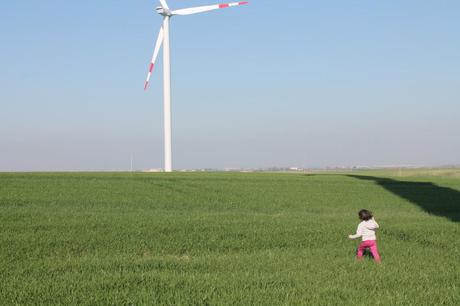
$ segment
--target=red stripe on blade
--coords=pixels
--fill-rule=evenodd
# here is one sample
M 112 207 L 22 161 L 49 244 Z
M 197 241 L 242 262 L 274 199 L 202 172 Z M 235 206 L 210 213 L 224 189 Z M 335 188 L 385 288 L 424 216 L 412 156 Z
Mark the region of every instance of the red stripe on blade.
M 145 82 L 144 89 L 145 90 L 146 90 L 148 86 L 148 82 Z
M 250 3 L 248 2 L 239 2 L 238 5 L 244 5 Z
M 219 4 L 219 8 L 225 8 L 229 7 L 229 4 Z
M 154 63 L 151 63 L 149 68 L 149 72 L 152 72 L 154 67 Z

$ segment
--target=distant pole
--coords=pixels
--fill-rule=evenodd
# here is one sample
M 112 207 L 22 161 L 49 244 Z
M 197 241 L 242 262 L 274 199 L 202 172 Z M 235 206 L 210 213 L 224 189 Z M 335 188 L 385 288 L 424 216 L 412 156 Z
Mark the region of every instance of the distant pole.
M 131 154 L 130 165 L 130 172 L 133 172 L 133 154 Z

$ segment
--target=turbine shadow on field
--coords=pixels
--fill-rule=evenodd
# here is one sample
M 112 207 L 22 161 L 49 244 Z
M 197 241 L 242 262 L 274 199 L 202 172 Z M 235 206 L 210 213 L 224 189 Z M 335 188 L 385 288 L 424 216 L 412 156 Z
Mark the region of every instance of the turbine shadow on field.
M 356 179 L 373 181 L 378 185 L 398 196 L 407 200 L 417 205 L 427 212 L 431 214 L 444 217 L 456 222 L 460 222 L 460 192 L 456 190 L 449 188 L 436 185 L 430 182 L 421 182 L 401 181 L 388 178 L 356 175 L 346 175 Z

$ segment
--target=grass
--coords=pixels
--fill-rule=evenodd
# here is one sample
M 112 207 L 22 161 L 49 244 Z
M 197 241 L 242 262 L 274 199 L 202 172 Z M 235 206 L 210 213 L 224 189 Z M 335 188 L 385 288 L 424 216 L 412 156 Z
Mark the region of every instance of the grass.
M 459 246 L 460 180 L 458 176 L 429 175 L 422 173 L 405 176 L 380 171 L 348 174 L 265 174 L 213 173 L 134 174 L 112 173 L 33 173 L 0 174 L 0 300 L 2 305 L 127 305 L 249 304 L 268 305 L 293 304 L 316 305 L 458 305 L 460 301 Z M 358 264 L 353 258 L 358 241 L 349 241 L 346 237 L 355 230 L 358 223 L 356 214 L 361 207 L 373 210 L 381 227 L 378 236 L 383 263 L 378 267 L 370 259 Z

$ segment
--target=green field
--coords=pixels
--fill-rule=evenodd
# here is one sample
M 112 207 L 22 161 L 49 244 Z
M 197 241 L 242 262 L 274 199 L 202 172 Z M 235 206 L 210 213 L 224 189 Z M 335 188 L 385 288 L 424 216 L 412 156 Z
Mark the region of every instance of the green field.
M 445 172 L 399 172 L 371 171 L 329 174 L 185 173 L 162 174 L 126 173 L 0 173 L 0 305 L 200 305 L 204 304 L 265 305 L 295 304 L 314 305 L 460 305 L 460 175 L 453 169 L 451 175 Z M 359 263 L 353 258 L 359 241 L 348 241 L 347 235 L 354 232 L 358 223 L 357 211 L 362 208 L 373 210 L 381 228 L 378 233 L 379 245 L 383 263 L 379 267 L 370 260 Z

